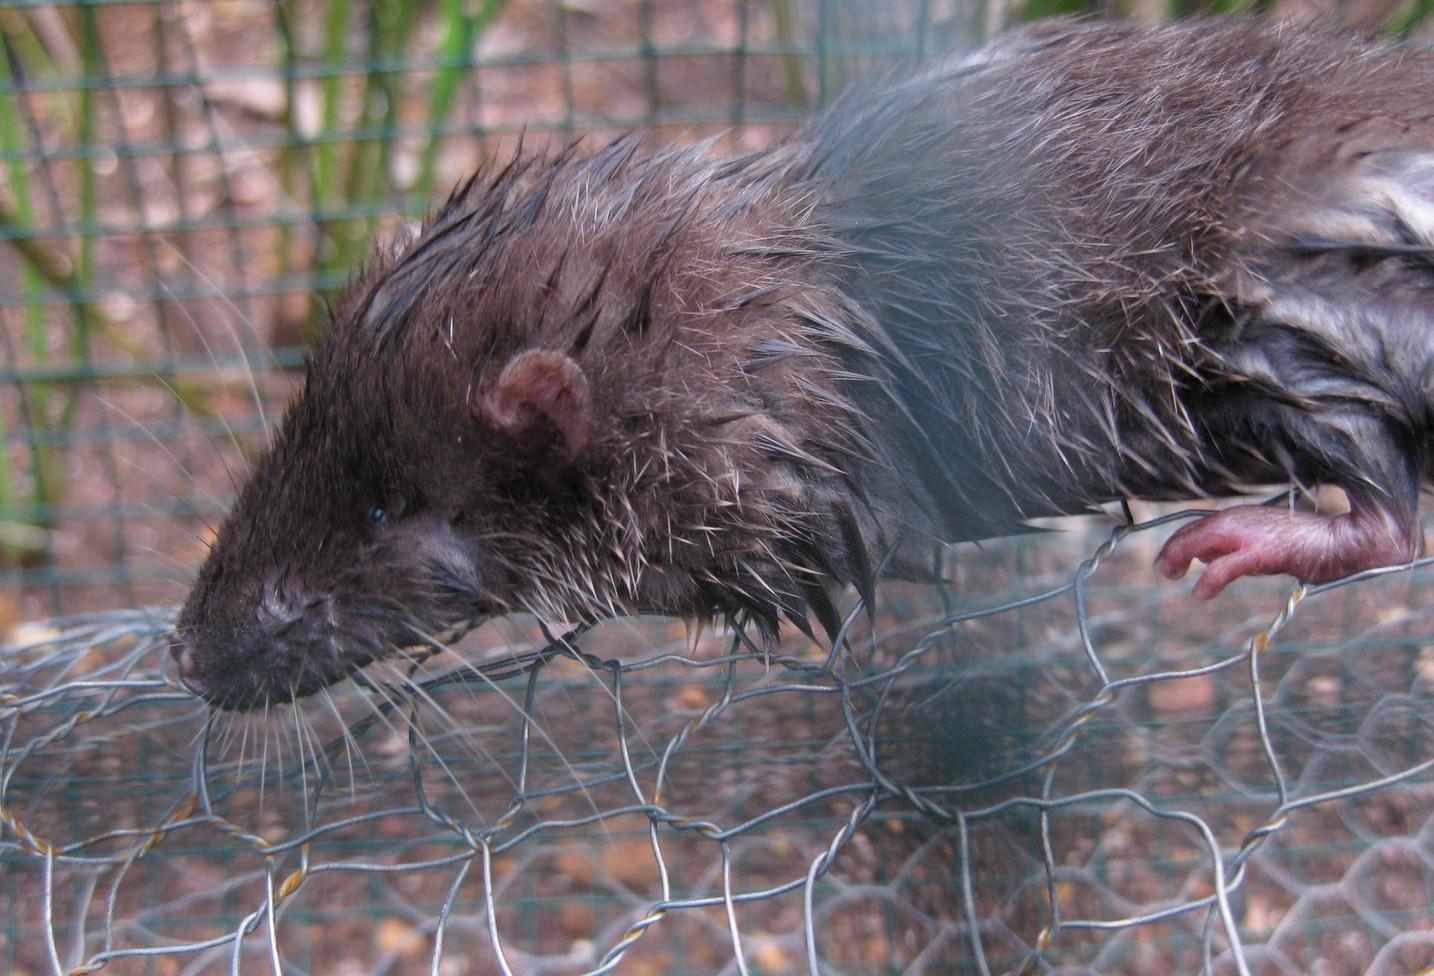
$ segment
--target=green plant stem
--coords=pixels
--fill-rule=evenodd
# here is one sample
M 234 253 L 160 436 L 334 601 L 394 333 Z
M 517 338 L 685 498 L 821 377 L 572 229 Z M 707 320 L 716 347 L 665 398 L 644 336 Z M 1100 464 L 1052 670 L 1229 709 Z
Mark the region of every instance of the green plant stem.
M 324 21 L 325 30 L 322 57 L 325 68 L 334 69 L 342 67 L 346 56 L 346 44 L 351 11 L 351 0 L 329 0 Z M 337 194 L 338 144 L 325 137 L 317 146 L 315 158 L 315 201 L 326 205 L 333 202 Z M 321 87 L 321 135 L 328 137 L 337 131 L 341 115 L 345 75 L 336 70 L 325 73 Z
M 810 100 L 802 69 L 801 59 L 795 48 L 797 31 L 796 16 L 791 0 L 771 0 L 771 7 L 775 21 L 776 35 L 782 52 L 780 56 L 782 73 L 789 100 L 795 107 L 804 109 L 809 106 Z
M 345 74 L 336 70 L 326 74 L 321 84 L 321 140 L 313 147 L 314 159 L 309 199 L 310 207 L 331 214 L 338 209 L 337 202 L 342 195 L 342 187 L 338 185 L 339 142 L 331 138 L 338 130 L 342 114 Z M 322 56 L 325 67 L 338 69 L 344 64 L 351 9 L 350 0 L 329 0 L 324 17 L 324 42 Z M 342 220 L 326 219 L 317 222 L 316 263 L 321 270 L 333 270 L 343 259 Z M 309 321 L 310 338 L 317 334 L 323 315 L 322 295 L 311 297 Z
M 350 205 L 358 202 L 373 203 L 387 188 L 385 177 L 389 161 L 387 149 L 396 128 L 397 93 L 392 80 L 394 72 L 388 65 L 402 56 L 413 20 L 405 0 L 370 0 L 370 19 L 368 61 L 360 103 L 360 115 L 355 126 L 358 131 L 369 132 L 375 128 L 374 121 L 381 104 L 383 108 L 383 125 L 377 137 L 353 141 L 350 145 L 347 171 L 343 184 L 343 198 Z M 347 270 L 359 263 L 376 227 L 376 216 L 372 208 L 366 216 L 344 219 L 330 270 Z
M 1389 36 L 1402 40 L 1408 38 L 1419 24 L 1426 19 L 1434 8 L 1434 0 L 1417 0 L 1414 6 L 1391 24 L 1388 32 Z
M 502 7 L 504 0 L 479 0 L 477 12 L 465 13 L 466 0 L 442 0 L 443 34 L 439 52 L 439 69 L 432 82 L 428 113 L 429 136 L 422 151 L 415 190 L 420 199 L 427 199 L 432 193 L 441 130 L 454 104 L 461 81 L 472 71 L 471 52 L 473 45 Z
M 21 493 L 16 483 L 17 473 L 12 466 L 9 451 L 0 451 L 0 520 L 14 522 L 19 520 L 18 510 Z M 24 164 L 17 158 L 8 164 L 6 171 L 10 187 L 17 204 L 17 215 L 27 227 L 32 220 L 29 210 L 30 190 L 28 173 Z M 0 144 L 8 149 L 22 147 L 21 131 L 12 101 L 0 99 Z M 44 308 L 33 303 L 24 311 L 27 346 L 33 349 L 37 342 L 43 347 L 45 324 Z M 27 298 L 34 301 L 39 299 L 42 285 L 37 271 L 27 263 L 23 266 L 22 279 Z M 9 561 L 19 556 L 12 545 L 0 545 L 0 553 Z M 4 414 L 0 412 L 0 437 L 9 438 Z M 48 389 L 43 383 L 35 387 L 36 400 L 42 400 Z M 8 62 L 0 62 L 0 78 L 10 79 Z M 43 403 L 32 403 L 32 416 L 44 409 Z
M 19 524 L 22 502 L 29 508 L 28 523 L 37 528 L 47 528 L 42 512 L 58 488 L 63 471 L 63 454 L 54 444 L 42 443 L 33 435 L 30 440 L 32 486 L 25 501 L 8 451 L 0 452 L 0 520 Z M 28 259 L 22 262 L 22 284 L 30 304 L 24 312 L 25 347 L 35 363 L 44 364 L 48 358 L 46 311 L 41 304 L 45 268 Z M 30 178 L 22 153 L 17 152 L 5 170 L 13 201 L 12 224 L 29 230 L 34 226 Z M 34 57 L 44 57 L 43 47 L 30 37 L 24 20 L 6 18 L 0 25 L 3 36 L 5 57 L 0 60 L 0 79 L 12 83 L 11 57 L 20 58 L 18 48 L 28 48 Z M 52 425 L 52 386 L 44 381 L 18 387 L 33 434 Z M 0 145 L 7 150 L 24 150 L 27 144 L 15 99 L 0 100 Z M 18 545 L 12 540 L 0 545 L 0 553 L 8 563 L 33 564 L 44 558 L 44 549 Z M 0 436 L 8 434 L 0 417 Z M 37 249 L 40 243 L 32 239 L 25 242 Z M 68 400 L 73 401 L 75 394 L 71 390 Z M 10 205 L 6 200 L 0 199 L 0 205 Z

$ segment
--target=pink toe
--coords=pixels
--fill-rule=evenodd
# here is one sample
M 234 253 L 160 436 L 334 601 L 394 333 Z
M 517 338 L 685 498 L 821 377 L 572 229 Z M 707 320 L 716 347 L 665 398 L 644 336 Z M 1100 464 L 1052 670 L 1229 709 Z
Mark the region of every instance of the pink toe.
M 1209 599 L 1241 576 L 1287 574 L 1308 582 L 1326 582 L 1363 570 L 1407 561 L 1420 551 L 1420 539 L 1402 521 L 1381 510 L 1364 507 L 1333 517 L 1265 506 L 1244 505 L 1213 513 L 1179 529 L 1164 545 L 1156 560 L 1157 569 L 1171 579 L 1183 577 L 1194 559 L 1208 564 L 1195 589 L 1196 596 Z

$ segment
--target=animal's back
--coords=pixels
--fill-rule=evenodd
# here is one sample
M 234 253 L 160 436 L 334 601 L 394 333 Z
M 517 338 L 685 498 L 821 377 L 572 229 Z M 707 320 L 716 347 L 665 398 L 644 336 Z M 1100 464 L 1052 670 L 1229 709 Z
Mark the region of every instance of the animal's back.
M 974 57 L 943 62 L 901 82 L 856 90 L 808 129 L 809 177 L 826 189 L 825 219 L 851 247 L 849 287 L 905 361 L 896 367 L 901 408 L 890 414 L 950 539 L 1008 531 L 1020 520 L 1125 496 L 1190 497 L 1290 479 L 1370 486 L 1379 503 L 1411 516 L 1427 455 L 1434 345 L 1434 124 L 1427 101 L 1434 92 L 1434 54 L 1373 46 L 1324 32 L 1228 19 L 1153 29 L 1127 24 L 1055 24 L 1021 32 Z

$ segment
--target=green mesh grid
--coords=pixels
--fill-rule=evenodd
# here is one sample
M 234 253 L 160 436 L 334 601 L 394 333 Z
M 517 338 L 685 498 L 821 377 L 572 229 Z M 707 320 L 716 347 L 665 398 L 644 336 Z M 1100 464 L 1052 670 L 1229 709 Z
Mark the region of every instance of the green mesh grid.
M 7 448 L 0 466 L 0 565 L 22 600 L 9 617 L 175 599 L 242 470 L 283 398 L 304 345 L 324 323 L 325 302 L 363 261 L 375 235 L 417 217 L 483 158 L 529 144 L 639 130 L 684 141 L 715 136 L 722 148 L 762 146 L 787 131 L 854 68 L 921 50 L 938 35 L 927 4 L 894 5 L 878 19 L 869 8 L 832 3 L 561 3 L 381 0 L 35 3 L 0 2 L 0 245 L 9 256 L 0 266 L 0 419 Z

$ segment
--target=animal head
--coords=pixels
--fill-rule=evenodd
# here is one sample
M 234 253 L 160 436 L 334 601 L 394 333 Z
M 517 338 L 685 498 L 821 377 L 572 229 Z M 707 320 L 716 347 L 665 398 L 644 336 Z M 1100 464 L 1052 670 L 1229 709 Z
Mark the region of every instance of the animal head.
M 816 334 L 840 314 L 810 297 L 826 256 L 798 231 L 807 200 L 751 161 L 717 165 L 697 150 L 671 149 L 640 157 L 625 139 L 589 157 L 517 158 L 503 169 L 481 171 L 411 240 L 396 244 L 349 287 L 308 360 L 305 382 L 219 533 L 180 617 L 175 652 L 185 682 L 214 705 L 243 709 L 308 694 L 397 648 L 438 642 L 446 630 L 488 615 L 520 611 L 567 619 L 591 619 L 643 611 L 687 615 L 743 614 L 772 629 L 780 613 L 797 619 L 846 546 L 823 548 L 815 538 L 839 453 L 853 449 L 832 356 L 819 350 Z

